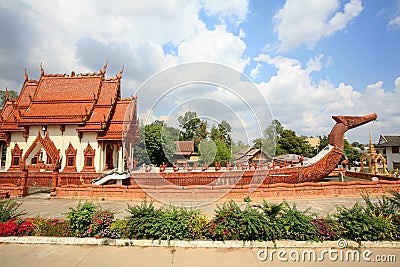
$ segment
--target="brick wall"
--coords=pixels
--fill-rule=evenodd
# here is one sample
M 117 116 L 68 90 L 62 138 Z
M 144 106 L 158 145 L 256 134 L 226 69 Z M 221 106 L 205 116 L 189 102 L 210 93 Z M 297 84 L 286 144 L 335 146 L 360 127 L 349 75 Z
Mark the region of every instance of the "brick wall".
M 386 175 L 374 174 L 368 173 L 354 172 L 346 171 L 345 174 L 345 176 L 350 177 L 362 179 L 366 180 L 371 181 L 373 177 L 376 177 L 381 180 L 385 180 L 400 181 L 400 179 L 390 176 Z
M 254 192 L 251 185 L 247 185 L 237 186 L 231 189 L 229 186 L 211 186 L 207 187 L 193 186 L 184 187 L 168 186 L 145 186 L 142 188 L 136 185 L 125 186 L 117 185 L 76 185 L 62 186 L 57 188 L 55 198 L 61 198 L 94 199 L 117 200 L 139 200 L 145 197 L 165 200 L 166 197 L 172 197 L 171 200 L 190 201 L 194 199 L 211 200 L 219 199 L 223 195 L 222 200 L 233 200 L 242 201 L 244 197 L 249 196 L 254 200 L 269 199 L 298 199 L 336 197 L 358 196 L 363 192 L 373 195 L 380 195 L 384 194 L 389 190 L 400 191 L 400 181 L 390 181 L 383 180 L 371 182 L 361 181 L 313 183 L 309 182 L 298 184 L 290 184 L 282 183 L 267 185 L 261 185 Z

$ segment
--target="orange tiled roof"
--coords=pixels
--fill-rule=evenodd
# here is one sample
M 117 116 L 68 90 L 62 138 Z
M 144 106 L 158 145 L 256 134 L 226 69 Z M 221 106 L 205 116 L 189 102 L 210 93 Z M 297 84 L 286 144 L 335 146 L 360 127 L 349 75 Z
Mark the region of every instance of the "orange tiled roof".
M 138 140 L 139 135 L 137 131 L 136 119 L 136 99 L 135 97 L 132 99 L 123 99 L 118 101 L 115 108 L 112 119 L 106 130 L 101 134 L 99 135 L 98 140 L 111 140 L 122 139 L 123 130 L 124 124 L 129 124 L 132 122 L 134 126 L 130 134 L 132 134 L 134 139 Z M 131 117 L 124 118 L 129 107 L 133 107 L 134 113 Z
M 25 82 L 21 90 L 20 96 L 18 98 L 16 103 L 19 108 L 23 107 L 27 108 L 30 105 L 32 96 L 33 96 L 36 90 L 38 85 L 38 81 L 34 80 L 29 80 Z
M 194 141 L 175 141 L 176 145 L 177 145 L 177 149 L 176 150 L 175 155 L 191 155 L 194 151 Z
M 0 133 L 0 139 L 4 136 L 6 132 L 15 131 L 23 131 L 23 127 L 34 125 L 54 125 L 77 124 L 77 132 L 98 132 L 99 139 L 104 140 L 121 140 L 122 136 L 122 130 L 125 113 L 131 101 L 137 102 L 135 98 L 127 100 L 121 100 L 120 93 L 120 80 L 122 77 L 122 71 L 113 78 L 104 78 L 107 65 L 99 72 L 80 74 L 76 76 L 74 72 L 70 75 L 62 74 L 44 74 L 43 68 L 39 81 L 29 80 L 25 72 L 25 81 L 18 99 L 14 102 L 8 101 L 1 112 Z M 135 107 L 135 119 L 136 117 L 136 105 Z
M 73 77 L 67 76 L 62 77 L 54 76 L 42 76 L 33 96 L 30 96 L 30 103 L 25 112 L 21 114 L 21 118 L 18 123 L 22 125 L 65 124 L 80 124 L 84 122 L 89 118 L 91 110 L 96 102 L 101 86 L 102 76 L 101 74 L 90 76 L 77 76 Z

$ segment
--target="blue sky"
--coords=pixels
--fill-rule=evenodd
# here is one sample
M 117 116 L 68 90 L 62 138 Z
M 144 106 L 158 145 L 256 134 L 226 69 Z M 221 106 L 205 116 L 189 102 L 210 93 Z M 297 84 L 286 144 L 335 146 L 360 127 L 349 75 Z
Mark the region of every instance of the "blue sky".
M 27 0 L 15 1 L 0 0 L 0 30 L 2 37 L 0 44 L 0 86 L 19 91 L 23 82 L 25 67 L 31 79 L 40 79 L 39 65 L 42 61 L 46 73 L 97 72 L 108 61 L 107 77 L 115 76 L 125 65 L 122 86 L 123 97 L 138 94 L 140 117 L 165 120 L 176 125 L 176 116 L 193 109 L 200 116 L 214 114 L 213 121 L 227 120 L 238 133 L 253 123 L 236 119 L 242 110 L 232 109 L 234 100 L 225 101 L 227 97 L 226 92 L 217 87 L 212 93 L 209 88 L 203 92 L 215 97 L 212 105 L 195 104 L 203 88 L 185 91 L 185 101 L 174 95 L 169 103 L 174 103 L 173 114 L 167 107 L 161 108 L 155 113 L 151 113 L 154 97 L 161 96 L 168 90 L 161 85 L 151 92 L 141 90 L 143 83 L 161 71 L 184 63 L 197 62 L 208 62 L 217 63 L 247 75 L 253 82 L 259 92 L 254 93 L 249 89 L 240 91 L 243 96 L 259 96 L 250 100 L 254 111 L 267 104 L 273 114 L 258 118 L 263 126 L 273 117 L 279 120 L 285 128 L 295 130 L 297 134 L 312 136 L 328 134 L 333 124 L 332 115 L 360 115 L 374 112 L 378 113 L 378 121 L 347 133 L 350 141 L 367 142 L 370 130 L 375 142 L 381 134 L 400 135 L 400 55 L 400 0 L 394 0 L 281 0 L 277 1 L 251 0 L 214 1 L 210 0 L 189 1 L 185 0 L 161 1 L 157 0 L 112 2 L 103 0 L 81 1 L 74 0 L 66 1 Z M 254 131 L 248 136 L 237 136 L 248 143 L 258 134 Z M 227 106 L 227 111 L 222 111 L 216 103 Z M 188 101 L 192 96 L 193 102 Z

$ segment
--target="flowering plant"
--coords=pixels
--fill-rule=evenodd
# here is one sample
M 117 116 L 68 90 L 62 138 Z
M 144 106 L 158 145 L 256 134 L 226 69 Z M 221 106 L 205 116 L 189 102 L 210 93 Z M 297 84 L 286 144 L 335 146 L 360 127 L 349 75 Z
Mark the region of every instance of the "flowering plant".
M 27 236 L 33 234 L 35 227 L 36 226 L 32 223 L 33 219 L 31 218 L 27 218 L 29 219 L 11 219 L 5 222 L 0 223 L 0 236 Z

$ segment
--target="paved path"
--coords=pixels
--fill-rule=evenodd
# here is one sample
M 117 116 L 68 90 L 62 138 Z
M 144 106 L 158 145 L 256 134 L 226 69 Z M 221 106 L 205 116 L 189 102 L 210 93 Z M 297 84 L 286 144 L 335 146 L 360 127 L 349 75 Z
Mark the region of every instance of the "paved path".
M 50 199 L 48 194 L 35 194 L 27 197 L 16 199 L 16 201 L 22 203 L 19 209 L 27 211 L 25 217 L 34 217 L 39 214 L 41 217 L 66 218 L 66 214 L 69 210 L 70 207 L 76 207 L 79 202 L 85 200 L 67 199 Z M 350 198 L 334 198 L 312 199 L 292 200 L 286 201 L 291 205 L 296 204 L 298 209 L 303 210 L 310 208 L 310 212 L 314 212 L 321 215 L 334 212 L 336 210 L 336 206 L 352 207 L 357 201 L 364 205 L 364 200 L 360 197 L 352 197 Z M 93 202 L 97 203 L 104 209 L 109 209 L 116 212 L 115 217 L 121 219 L 128 215 L 127 209 L 128 205 L 141 204 L 137 201 L 107 201 L 93 200 Z M 204 212 L 204 214 L 210 217 L 212 216 L 217 205 L 222 205 L 223 202 L 215 202 L 213 203 L 205 203 L 200 206 L 195 206 Z M 182 206 L 191 206 L 199 203 L 182 202 Z M 270 203 L 280 203 L 285 200 L 271 200 Z M 155 201 L 155 206 L 159 207 L 164 204 Z M 375 201 L 377 197 L 371 197 L 371 200 Z
M 340 253 L 336 254 L 339 256 L 335 261 L 335 256 L 331 256 L 333 260 L 331 261 L 326 253 L 323 261 L 309 261 L 308 257 L 298 262 L 291 261 L 288 254 L 292 253 L 293 259 L 296 255 L 291 248 L 286 250 L 287 254 L 281 258 L 288 260 L 286 262 L 278 260 L 276 253 L 273 259 L 268 258 L 264 261 L 259 259 L 259 255 L 263 256 L 258 249 L 243 248 L 239 249 L 212 249 L 198 248 L 194 249 L 180 248 L 150 247 L 151 248 L 128 247 L 100 246 L 78 246 L 44 245 L 0 244 L 0 267 L 7 267 L 22 266 L 37 267 L 50 266 L 54 267 L 63 266 L 75 266 L 79 267 L 90 266 L 100 267 L 105 266 L 169 266 L 173 267 L 188 266 L 208 266 L 212 267 L 231 266 L 312 266 L 352 266 L 398 266 L 400 259 L 400 249 L 371 249 L 373 254 L 367 257 L 372 261 L 365 261 L 361 255 L 359 261 L 351 256 L 347 262 L 345 257 L 340 261 Z M 375 255 L 384 256 L 391 261 L 383 263 L 375 261 Z M 315 249 L 319 259 L 321 253 L 321 249 Z M 301 255 L 302 249 L 297 247 L 296 251 Z M 396 262 L 393 262 L 395 257 Z

